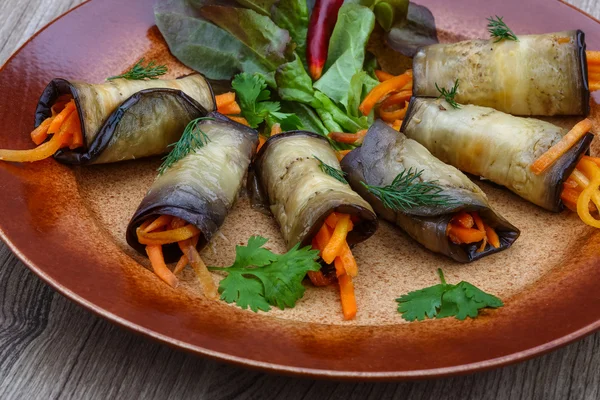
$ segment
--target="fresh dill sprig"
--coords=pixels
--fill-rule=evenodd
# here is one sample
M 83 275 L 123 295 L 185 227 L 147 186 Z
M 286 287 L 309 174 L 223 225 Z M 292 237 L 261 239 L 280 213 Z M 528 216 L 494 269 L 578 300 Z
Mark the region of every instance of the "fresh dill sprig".
M 445 88 L 440 88 L 436 82 L 435 86 L 441 95 L 437 97 L 440 98 L 444 97 L 444 98 L 453 108 L 457 109 L 461 108 L 460 104 L 457 103 L 454 99 L 457 93 L 457 88 L 458 90 L 459 82 L 457 78 L 456 80 L 453 87 L 449 90 Z
M 390 185 L 384 186 L 372 186 L 362 182 L 367 190 L 381 200 L 384 206 L 389 209 L 396 211 L 404 211 L 421 206 L 430 206 L 435 205 L 446 206 L 454 203 L 451 198 L 446 195 L 440 194 L 443 190 L 435 181 L 418 181 L 423 171 L 414 171 L 410 168 L 403 171 L 397 175 Z
M 343 183 L 348 184 L 348 183 L 345 178 L 346 173 L 341 170 L 332 167 L 325 163 L 317 157 L 313 155 L 313 159 L 314 157 L 318 162 L 319 160 L 319 166 L 322 172 L 323 172 L 339 181 Z
M 492 38 L 496 38 L 495 43 L 505 39 L 514 41 L 518 41 L 517 37 L 514 33 L 504 22 L 502 17 L 497 16 L 493 17 L 487 18 L 488 23 L 487 27 L 490 34 Z
M 154 80 L 158 77 L 167 73 L 168 69 L 166 65 L 155 65 L 155 61 L 151 61 L 145 66 L 143 66 L 144 58 L 142 58 L 128 71 L 123 74 L 107 78 L 107 80 L 112 80 L 121 78 L 131 80 L 142 80 L 149 79 Z
M 215 120 L 212 118 L 201 117 L 193 120 L 187 125 L 181 137 L 178 142 L 169 145 L 169 147 L 174 147 L 168 155 L 163 158 L 164 161 L 158 170 L 160 176 L 178 161 L 197 149 L 202 147 L 207 144 L 210 140 L 206 134 L 199 126 L 199 122 L 206 120 Z

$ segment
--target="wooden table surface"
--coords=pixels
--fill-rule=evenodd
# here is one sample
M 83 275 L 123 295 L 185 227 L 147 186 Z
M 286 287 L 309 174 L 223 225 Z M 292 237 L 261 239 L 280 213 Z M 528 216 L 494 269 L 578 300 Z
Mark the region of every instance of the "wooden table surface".
M 181 352 L 128 332 L 90 313 L 61 296 L 34 275 L 0 241 L 0 399 L 63 398 L 88 399 L 138 398 L 151 399 L 173 398 L 218 399 L 248 398 L 265 399 L 283 398 L 287 400 L 302 399 L 461 399 L 600 399 L 600 332 L 547 355 L 509 367 L 462 377 L 408 383 L 339 383 L 277 376 L 234 367 Z M 83 1 L 81 0 L 1 0 L 0 5 L 0 65 L 32 35 L 50 21 Z M 568 0 L 574 5 L 600 19 L 600 0 Z

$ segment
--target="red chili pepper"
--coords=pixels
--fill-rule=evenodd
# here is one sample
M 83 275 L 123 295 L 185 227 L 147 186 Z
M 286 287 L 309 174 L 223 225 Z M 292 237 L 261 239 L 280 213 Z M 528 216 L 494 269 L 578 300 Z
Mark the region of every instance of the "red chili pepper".
M 327 58 L 329 41 L 338 18 L 338 12 L 344 0 L 317 0 L 312 12 L 307 35 L 307 60 L 310 74 L 314 81 L 320 78 Z

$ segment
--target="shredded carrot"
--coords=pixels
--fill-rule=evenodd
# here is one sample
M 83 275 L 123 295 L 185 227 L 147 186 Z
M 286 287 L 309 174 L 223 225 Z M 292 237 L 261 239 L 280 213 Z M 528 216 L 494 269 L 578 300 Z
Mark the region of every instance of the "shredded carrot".
M 382 70 L 375 70 L 375 74 L 378 80 L 381 82 L 394 78 L 395 76 L 389 73 Z
M 473 212 L 471 215 L 476 226 L 478 230 L 483 231 L 485 231 L 485 225 L 483 221 L 477 212 Z
M 52 121 L 48 129 L 48 133 L 57 133 L 63 123 L 70 114 L 75 111 L 75 104 L 73 100 L 67 104 L 64 108 Z
M 235 92 L 228 92 L 215 96 L 217 110 L 221 113 L 220 109 L 223 107 L 235 102 Z
M 335 259 L 340 258 L 342 262 L 344 269 L 349 276 L 354 277 L 358 275 L 358 266 L 353 254 L 346 241 L 342 246 L 341 254 Z
M 550 166 L 564 154 L 574 145 L 592 128 L 592 122 L 588 119 L 584 119 L 573 127 L 562 139 L 543 154 L 530 166 L 531 171 L 536 175 L 540 174 Z
M 364 115 L 368 115 L 377 103 L 387 95 L 395 91 L 399 91 L 408 83 L 412 80 L 412 71 L 410 70 L 403 74 L 387 80 L 379 84 L 372 89 L 360 105 L 359 109 Z
M 357 313 L 357 308 L 353 282 L 350 276 L 344 274 L 338 277 L 343 315 L 345 320 L 349 320 L 354 319 Z
M 189 261 L 186 255 L 185 254 L 180 257 L 180 258 L 173 271 L 173 274 L 177 275 L 179 273 L 189 264 Z
M 318 246 L 317 248 L 321 251 L 321 257 L 322 255 L 322 250 L 325 248 L 331 239 L 331 233 L 328 228 L 326 224 L 323 224 L 315 237 L 316 242 Z
M 379 115 L 382 120 L 389 123 L 393 123 L 398 120 L 403 120 L 405 116 L 408 109 L 408 102 L 403 108 L 391 110 L 383 108 L 379 108 Z
M 600 64 L 600 51 L 586 51 L 586 56 L 588 65 L 589 64 L 594 64 L 592 63 Z
M 172 287 L 176 287 L 178 283 L 178 280 L 175 276 L 166 266 L 163 254 L 161 245 L 151 245 L 146 247 L 146 252 L 151 263 L 154 272 L 159 278 Z
M 227 117 L 232 120 L 241 124 L 248 126 L 250 126 L 246 119 L 242 117 L 240 117 L 228 115 Z
M 582 192 L 578 198 L 577 203 L 577 213 L 584 223 L 597 228 L 600 228 L 600 220 L 593 217 L 590 213 L 589 203 L 592 202 L 595 204 L 596 208 L 600 208 L 600 193 L 599 189 L 600 185 L 600 168 L 595 163 L 588 160 L 581 160 L 577 167 L 583 167 L 583 169 L 590 169 L 592 178 L 589 184 Z
M 31 138 L 33 142 L 37 145 L 41 144 L 47 139 L 48 135 L 48 129 L 53 119 L 52 117 L 45 119 L 38 127 L 31 132 Z
M 65 133 L 59 133 L 54 135 L 50 140 L 31 150 L 0 150 L 0 160 L 16 162 L 33 162 L 42 160 L 52 156 L 55 153 L 64 146 L 68 139 L 67 134 Z
M 193 237 L 199 234 L 200 230 L 195 226 L 191 224 L 188 224 L 183 227 L 162 232 L 145 233 L 138 228 L 137 231 L 138 240 L 141 244 L 150 245 L 161 245 L 179 242 Z
M 402 119 L 397 119 L 399 120 L 395 120 L 392 125 L 392 128 L 398 131 L 399 131 L 402 125 L 403 121 Z
M 398 105 L 405 106 L 405 103 L 409 101 L 412 95 L 412 90 L 403 90 L 399 92 L 392 94 L 383 100 L 380 107 L 382 109 L 390 109 Z
M 241 113 L 241 109 L 237 102 L 234 101 L 226 105 L 221 106 L 223 107 L 218 108 L 218 112 L 224 115 L 232 115 L 239 114 Z
M 487 225 L 485 226 L 486 238 L 488 243 L 495 248 L 499 248 L 500 246 L 500 242 L 499 237 L 495 230 L 491 227 Z
M 455 215 L 454 216 L 451 220 L 450 223 L 457 224 L 465 228 L 472 228 L 475 224 L 473 216 L 463 210 Z
M 486 237 L 486 232 L 478 230 L 479 229 L 466 228 L 451 224 L 448 224 L 447 235 L 453 243 L 457 244 L 470 243 L 474 243 L 478 242 L 482 240 Z
M 185 243 L 183 251 L 188 258 L 189 262 L 197 276 L 203 289 L 204 295 L 208 298 L 214 300 L 218 299 L 219 296 L 217 287 L 212 279 L 212 277 L 206 266 L 195 247 L 189 239 Z
M 339 220 L 337 214 L 334 212 L 333 212 L 326 218 L 325 223 L 329 228 L 334 229 L 337 224 L 338 220 Z
M 259 134 L 259 142 L 257 148 L 257 153 L 260 150 L 266 141 L 266 139 L 263 135 Z
M 557 43 L 560 44 L 566 44 L 571 42 L 571 38 L 569 37 L 559 37 L 561 38 L 557 38 Z
M 273 136 L 282 133 L 281 125 L 278 123 L 276 123 L 272 125 L 270 135 Z
M 168 215 L 160 215 L 160 216 L 153 220 L 148 226 L 143 229 L 143 232 L 148 233 L 160 228 L 164 227 L 170 224 L 173 218 L 172 216 Z
M 334 231 L 327 245 L 322 252 L 322 257 L 325 262 L 329 264 L 333 262 L 335 258 L 340 252 L 344 243 L 346 242 L 346 238 L 348 233 L 350 229 L 350 216 L 347 214 L 340 214 Z
M 600 90 L 600 82 L 590 82 L 589 85 L 589 90 L 591 91 L 595 91 Z
M 353 150 L 347 149 L 349 150 L 342 150 L 336 151 L 336 156 L 339 162 L 340 161 L 349 153 Z
M 594 163 L 600 167 L 600 159 L 599 157 L 583 156 L 582 159 L 583 159 L 594 162 Z

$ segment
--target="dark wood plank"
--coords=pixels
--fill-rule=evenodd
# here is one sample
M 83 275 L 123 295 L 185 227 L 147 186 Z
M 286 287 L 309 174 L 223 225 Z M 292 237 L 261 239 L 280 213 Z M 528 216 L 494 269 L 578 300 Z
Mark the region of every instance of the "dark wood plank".
M 156 399 L 168 398 L 223 399 L 249 398 L 254 399 L 373 399 L 458 400 L 499 399 L 521 400 L 530 399 L 600 399 L 600 334 L 593 335 L 550 354 L 513 366 L 463 377 L 407 383 L 344 383 L 277 376 L 231 366 L 183 353 L 135 335 L 93 315 L 59 295 L 37 278 L 0 242 L 0 399 L 25 398 L 65 398 L 82 399 L 133 398 Z M 0 4 L 0 64 L 4 62 L 16 48 L 46 23 L 82 0 L 3 0 Z M 600 3 L 596 0 L 570 0 L 576 5 L 598 17 L 600 13 Z

